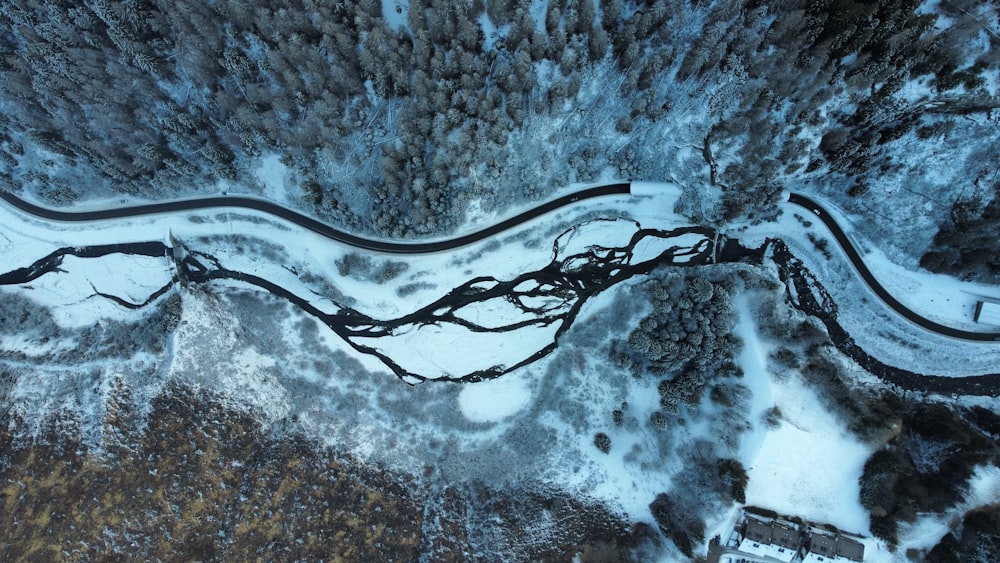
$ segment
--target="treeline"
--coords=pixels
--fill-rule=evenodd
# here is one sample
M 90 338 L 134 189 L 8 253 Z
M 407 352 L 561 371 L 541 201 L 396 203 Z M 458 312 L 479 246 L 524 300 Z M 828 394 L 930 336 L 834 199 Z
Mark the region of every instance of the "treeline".
M 669 415 L 677 415 L 683 405 L 696 406 L 701 400 L 707 386 L 722 378 L 742 376 L 742 372 L 735 362 L 735 354 L 740 345 L 740 340 L 731 333 L 735 320 L 730 298 L 733 288 L 732 281 L 725 278 L 714 280 L 704 278 L 701 272 L 688 276 L 677 275 L 666 278 L 653 278 L 648 294 L 653 309 L 629 335 L 627 341 L 612 347 L 613 360 L 628 365 L 636 376 L 660 378 L 658 388 L 661 408 Z
M 932 271 L 957 275 L 965 279 L 974 279 L 986 282 L 995 282 L 1000 279 L 1000 238 L 997 234 L 1000 223 L 1000 180 L 994 185 L 992 195 L 959 199 L 952 207 L 948 224 L 944 225 L 934 238 L 933 246 L 921 259 L 920 265 Z
M 1000 506 L 994 505 L 972 511 L 963 518 L 959 527 L 948 534 L 928 553 L 928 560 L 938 561 L 944 563 L 960 563 L 968 561 L 982 562 L 983 563 L 1000 560 Z
M 1000 70 L 997 58 L 988 50 L 969 61 L 968 42 L 983 32 L 983 23 L 972 15 L 977 9 L 969 2 L 940 4 L 950 22 L 936 30 L 937 15 L 920 12 L 920 1 L 901 0 L 873 3 L 844 0 L 809 2 L 792 0 L 769 6 L 767 17 L 774 18 L 762 33 L 746 38 L 746 29 L 753 24 L 746 9 L 741 12 L 742 25 L 723 26 L 713 38 L 710 26 L 700 40 L 705 44 L 722 43 L 727 49 L 717 47 L 713 55 L 699 58 L 694 72 L 727 72 L 743 84 L 735 93 L 740 99 L 731 112 L 717 121 L 706 139 L 717 155 L 728 155 L 729 165 L 720 167 L 717 182 L 723 191 L 722 217 L 765 214 L 772 208 L 783 185 L 813 183 L 840 185 L 854 197 L 868 190 L 868 177 L 905 164 L 906 156 L 885 145 L 920 126 L 922 115 L 942 111 L 936 104 L 908 103 L 899 94 L 906 81 L 924 79 L 943 97 L 983 101 L 981 112 L 1000 104 L 980 90 L 986 73 Z M 753 58 L 732 46 L 747 41 L 757 50 Z M 851 103 L 823 107 L 834 98 L 848 95 Z M 822 140 L 817 146 L 813 139 L 818 133 Z M 697 42 L 689 57 L 698 53 Z M 953 92 L 964 87 L 969 93 Z
M 605 178 L 674 178 L 692 192 L 722 193 L 719 205 L 701 217 L 725 222 L 741 216 L 768 217 L 784 185 L 809 181 L 842 184 L 855 195 L 863 195 L 867 176 L 888 165 L 880 148 L 919 126 L 926 107 L 909 107 L 898 94 L 905 81 L 925 76 L 939 92 L 981 92 L 985 74 L 998 71 L 998 59 L 987 52 L 971 57 L 966 45 L 984 31 L 978 8 L 966 0 L 939 4 L 948 25 L 921 11 L 916 0 L 867 3 L 854 0 L 690 3 L 679 0 L 574 2 L 551 0 L 537 22 L 528 0 L 414 0 L 408 4 L 406 25 L 396 29 L 383 18 L 380 3 L 291 0 L 279 7 L 233 0 L 211 2 L 14 0 L 0 5 L 0 93 L 5 110 L 0 119 L 0 180 L 10 189 L 27 189 L 55 203 L 107 193 L 132 193 L 154 198 L 211 188 L 220 180 L 253 186 L 258 156 L 275 152 L 292 171 L 293 192 L 311 212 L 349 227 L 395 237 L 439 233 L 456 227 L 473 199 L 488 209 L 542 196 L 556 186 Z M 673 156 L 686 145 L 705 149 L 706 166 L 700 168 Z M 968 93 L 972 108 L 989 109 L 990 100 Z M 841 108 L 823 106 L 836 96 L 852 102 Z
M 959 408 L 936 403 L 902 405 L 902 431 L 882 449 L 875 452 L 865 465 L 861 481 L 861 503 L 871 513 L 871 533 L 893 545 L 897 544 L 899 523 L 914 521 L 920 514 L 930 512 L 940 513 L 962 501 L 969 488 L 967 483 L 978 465 L 1000 464 L 1000 417 L 983 407 Z
M 293 170 L 300 190 L 317 212 L 355 227 L 395 236 L 447 231 L 456 225 L 469 198 L 486 198 L 487 207 L 506 201 L 538 197 L 553 187 L 543 176 L 516 169 L 537 164 L 512 153 L 507 140 L 530 116 L 559 108 L 579 91 L 586 68 L 609 54 L 610 37 L 595 19 L 595 6 L 551 2 L 542 34 L 524 2 L 411 2 L 407 29 L 393 29 L 383 20 L 379 4 L 291 1 L 276 9 L 234 1 L 164 3 L 152 1 L 114 3 L 19 0 L 0 7 L 0 40 L 7 55 L 0 62 L 4 100 L 12 107 L 3 120 L 1 169 L 9 187 L 20 182 L 52 202 L 70 202 L 103 186 L 117 192 L 159 197 L 222 179 L 253 184 L 253 158 L 276 151 Z M 504 36 L 487 41 L 478 20 L 485 16 Z M 90 186 L 77 182 L 84 170 L 93 171 Z M 546 61 L 558 62 L 541 77 L 539 67 Z

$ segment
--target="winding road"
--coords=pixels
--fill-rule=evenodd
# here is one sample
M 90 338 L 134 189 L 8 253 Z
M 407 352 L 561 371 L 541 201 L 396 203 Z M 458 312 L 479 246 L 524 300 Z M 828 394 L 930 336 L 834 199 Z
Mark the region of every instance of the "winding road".
M 394 254 L 419 254 L 451 250 L 480 241 L 554 210 L 583 200 L 612 195 L 631 194 L 631 183 L 618 183 L 590 188 L 554 199 L 476 232 L 448 239 L 419 242 L 397 242 L 365 238 L 339 230 L 318 220 L 268 201 L 243 196 L 219 196 L 89 211 L 65 211 L 38 206 L 1 190 L 0 197 L 10 205 L 28 214 L 48 220 L 64 222 L 82 222 L 117 219 L 146 215 L 217 208 L 241 208 L 259 211 L 279 217 L 335 241 L 361 249 Z M 1000 342 L 1000 332 L 973 332 L 943 325 L 926 318 L 903 305 L 882 286 L 867 267 L 859 253 L 829 212 L 814 200 L 800 194 L 791 193 L 788 202 L 808 209 L 827 226 L 855 269 L 871 290 L 888 306 L 904 318 L 932 332 L 954 338 L 976 342 Z
M 181 211 L 191 211 L 215 208 L 239 208 L 255 210 L 279 217 L 327 238 L 356 248 L 392 254 L 422 254 L 456 249 L 485 239 L 554 210 L 583 200 L 612 195 L 630 195 L 630 183 L 620 183 L 589 188 L 551 200 L 479 231 L 452 238 L 435 241 L 415 242 L 397 242 L 365 238 L 342 231 L 318 220 L 268 201 L 249 197 L 235 196 L 217 196 L 90 211 L 64 211 L 39 206 L 25 201 L 9 193 L 0 191 L 0 197 L 12 206 L 28 214 L 51 221 L 70 222 L 81 222 L 117 219 Z
M 877 280 L 865 264 L 862 258 L 845 233 L 829 212 L 816 201 L 801 194 L 791 193 L 788 202 L 803 207 L 811 212 L 827 226 L 857 272 L 867 285 L 883 302 L 897 313 L 915 324 L 927 330 L 950 337 L 964 340 L 982 342 L 1000 342 L 1000 332 L 976 332 L 959 329 L 941 324 L 928 319 L 908 308 L 891 295 Z

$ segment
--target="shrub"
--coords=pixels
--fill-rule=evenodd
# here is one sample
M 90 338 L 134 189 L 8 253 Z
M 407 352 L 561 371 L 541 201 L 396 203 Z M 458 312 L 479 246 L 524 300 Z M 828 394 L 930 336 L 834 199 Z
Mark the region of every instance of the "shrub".
M 662 493 L 653 500 L 649 507 L 660 529 L 666 537 L 670 539 L 685 556 L 692 557 L 694 544 L 701 541 L 704 535 L 704 524 L 693 506 L 687 506 L 674 496 Z
M 356 252 L 350 252 L 334 262 L 340 275 L 364 281 L 372 281 L 378 284 L 384 284 L 399 276 L 409 268 L 409 264 L 401 261 L 382 260 L 377 262 L 367 255 L 362 255 Z
M 623 422 L 624 418 L 624 414 L 622 410 L 618 409 L 614 409 L 612 412 L 612 417 L 613 421 L 616 426 L 621 426 Z
M 655 428 L 659 430 L 664 430 L 667 426 L 667 419 L 660 411 L 656 411 L 651 414 L 650 419 L 650 424 Z
M 597 448 L 601 451 L 606 454 L 610 452 L 611 442 L 610 437 L 606 434 L 602 432 L 597 432 L 594 437 L 594 443 Z
M 726 492 L 731 499 L 739 503 L 745 503 L 745 490 L 749 480 L 748 475 L 744 467 L 738 460 L 732 459 L 721 459 L 716 466 L 718 471 L 718 474 L 723 483 L 728 485 L 728 489 Z
M 778 406 L 773 406 L 764 413 L 764 424 L 771 429 L 777 429 L 781 425 L 782 413 Z

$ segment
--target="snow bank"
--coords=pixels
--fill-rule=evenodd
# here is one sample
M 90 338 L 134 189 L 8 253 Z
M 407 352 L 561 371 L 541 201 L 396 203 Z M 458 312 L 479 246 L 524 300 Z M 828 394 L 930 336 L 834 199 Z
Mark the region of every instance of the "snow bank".
M 670 182 L 635 181 L 630 183 L 630 193 L 634 196 L 647 196 L 664 197 L 676 199 L 680 197 L 682 193 L 682 188 L 677 184 Z
M 869 514 L 860 504 L 860 477 L 871 450 L 846 432 L 843 422 L 827 411 L 813 391 L 797 378 L 791 376 L 787 382 L 772 382 L 771 389 L 774 403 L 781 411 L 783 418 L 780 426 L 766 434 L 756 458 L 748 468 L 750 479 L 746 492 L 747 504 L 766 507 L 785 514 L 797 515 L 813 521 L 828 522 L 842 529 L 858 533 L 867 533 L 869 528 Z
M 485 381 L 478 384 L 464 385 L 458 396 L 458 405 L 462 415 L 471 421 L 483 423 L 497 422 L 521 412 L 530 402 L 532 397 L 531 380 L 523 373 L 515 373 L 499 379 Z
M 173 265 L 168 259 L 118 254 L 111 254 L 100 258 L 80 258 L 73 256 L 65 256 L 58 272 L 46 274 L 26 285 L 30 289 L 25 295 L 42 304 L 52 307 L 53 319 L 63 328 L 75 328 L 93 325 L 104 319 L 124 320 L 135 315 L 134 311 L 96 294 L 102 293 L 119 297 L 129 302 L 141 304 L 160 288 L 170 283 L 173 273 Z
M 740 457 L 747 469 L 749 481 L 746 491 L 746 503 L 771 509 L 783 514 L 794 515 L 816 522 L 827 522 L 847 531 L 868 533 L 870 517 L 860 503 L 859 477 L 872 450 L 849 434 L 844 423 L 825 408 L 815 393 L 798 376 L 791 374 L 777 376 L 770 372 L 767 361 L 770 345 L 759 337 L 753 319 L 749 296 L 740 296 L 733 302 L 740 318 L 735 331 L 744 343 L 738 361 L 744 372 L 744 382 L 753 393 L 746 413 L 751 426 L 740 442 Z M 780 409 L 781 421 L 777 428 L 769 429 L 763 422 L 763 415 L 771 406 Z M 715 533 L 726 531 L 720 528 Z
M 454 324 L 409 326 L 394 334 L 375 338 L 358 337 L 352 339 L 357 343 L 374 348 L 391 358 L 404 369 L 412 373 L 432 379 L 461 377 L 473 372 L 498 367 L 508 367 L 518 364 L 540 348 L 540 343 L 552 342 L 559 326 L 555 324 L 541 327 L 531 326 L 498 334 L 487 332 L 475 332 Z

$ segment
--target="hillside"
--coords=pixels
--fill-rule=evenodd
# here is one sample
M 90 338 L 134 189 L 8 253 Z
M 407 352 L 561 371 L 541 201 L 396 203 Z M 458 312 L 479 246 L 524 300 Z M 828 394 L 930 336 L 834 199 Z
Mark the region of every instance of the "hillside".
M 232 191 L 264 194 L 351 229 L 399 238 L 448 232 L 463 224 L 470 209 L 487 211 L 533 200 L 563 186 L 613 179 L 677 180 L 689 193 L 686 214 L 700 222 L 722 223 L 770 216 L 782 188 L 822 194 L 845 209 L 902 264 L 923 266 L 972 277 L 997 277 L 996 240 L 990 228 L 996 214 L 997 168 L 998 25 L 996 4 L 963 1 L 685 2 L 446 1 L 322 2 L 290 0 L 278 8 L 230 0 L 204 2 L 15 0 L 0 6 L 0 104 L 0 182 L 8 189 L 58 204 L 109 196 L 148 199 Z

